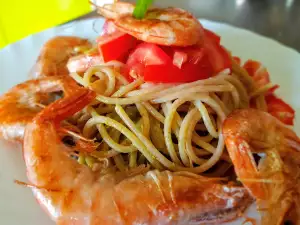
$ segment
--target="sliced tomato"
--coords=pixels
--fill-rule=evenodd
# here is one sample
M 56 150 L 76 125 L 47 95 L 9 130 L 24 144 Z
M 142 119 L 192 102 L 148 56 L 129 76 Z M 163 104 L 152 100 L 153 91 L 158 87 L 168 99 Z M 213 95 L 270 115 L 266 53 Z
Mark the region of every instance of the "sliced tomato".
M 168 51 L 168 55 L 173 58 L 173 62 L 176 55 L 185 54 L 186 54 L 187 58 L 184 61 L 188 63 L 199 64 L 205 55 L 205 50 L 203 47 L 195 46 L 189 46 L 191 47 L 177 48 L 179 47 L 172 48 L 171 53 L 170 55 L 170 50 Z
M 175 51 L 173 58 L 173 65 L 177 66 L 180 69 L 184 63 L 188 60 L 188 56 L 187 53 L 186 53 L 183 51 Z
M 130 70 L 141 76 L 144 76 L 145 81 L 157 82 L 172 83 L 191 82 L 196 80 L 205 79 L 211 76 L 212 70 L 207 57 L 204 57 L 201 49 L 197 47 L 187 48 L 182 48 L 162 47 L 154 44 L 148 43 L 143 43 L 138 45 L 134 51 L 130 55 L 126 63 Z M 199 56 L 199 51 L 201 53 Z
M 220 44 L 221 38 L 221 37 L 212 31 L 208 30 L 209 29 L 204 29 L 204 33 L 206 37 L 218 44 Z
M 221 45 L 220 46 L 220 41 L 215 37 L 213 36 L 212 32 L 210 32 L 206 31 L 204 41 L 205 42 L 200 45 L 205 49 L 206 53 L 208 56 L 210 63 L 213 67 L 214 73 L 218 73 L 226 69 L 230 69 L 232 68 L 232 64 L 230 56 L 226 49 Z
M 173 83 L 180 82 L 182 74 L 180 73 L 180 69 L 174 65 L 172 64 L 166 64 L 164 65 L 150 65 L 145 67 L 143 77 L 144 75 L 144 80 L 147 81 L 158 83 Z
M 270 83 L 270 77 L 268 72 L 265 67 L 263 67 L 261 63 L 257 61 L 251 60 L 247 60 L 249 61 L 246 61 L 243 67 L 253 79 L 259 88 L 260 87 L 261 87 L 269 83 Z
M 180 83 L 191 82 L 202 79 L 206 79 L 210 77 L 210 74 L 203 70 L 201 68 L 199 65 L 197 65 L 189 63 L 186 63 L 182 65 L 181 69 L 180 69 L 176 66 L 172 64 L 164 65 L 154 65 L 146 66 L 144 70 L 144 80 L 147 81 L 155 82 L 170 83 Z
M 140 43 L 130 55 L 127 62 L 129 65 L 136 62 L 139 62 L 145 65 L 145 66 L 149 65 L 153 65 L 164 64 L 171 62 L 171 60 L 169 56 L 157 45 L 150 43 Z
M 154 65 L 170 64 L 171 62 L 171 58 L 158 46 L 154 44 L 148 43 L 140 43 L 129 56 L 127 61 L 126 63 L 130 70 L 143 77 L 145 66 Z
M 130 69 L 125 63 L 125 65 L 121 67 L 120 71 L 120 75 L 121 74 L 126 78 L 128 82 L 130 82 L 134 81 L 133 77 L 130 76 Z
M 277 85 L 275 85 L 271 88 L 268 90 L 267 95 L 269 94 L 273 94 L 275 91 L 276 90 L 280 87 L 280 86 L 276 84 Z
M 293 125 L 295 116 L 295 112 L 293 108 L 282 100 L 274 95 L 268 95 L 270 96 L 266 96 L 266 100 L 268 108 L 268 112 L 278 119 L 282 122 L 288 125 Z
M 175 47 L 177 48 L 172 48 L 172 51 L 170 55 L 170 50 L 168 50 L 168 55 L 173 58 L 173 63 L 175 66 L 174 61 L 177 61 L 176 57 L 183 58 L 183 62 L 181 66 L 185 64 L 185 63 L 197 65 L 198 68 L 202 70 L 198 72 L 201 72 L 203 69 L 211 75 L 213 74 L 213 69 L 209 61 L 209 59 L 205 48 L 197 46 L 192 46 L 188 47 L 182 48 Z
M 116 31 L 112 33 L 108 33 L 101 36 L 97 39 L 98 46 L 99 52 L 102 57 L 104 62 L 109 62 L 107 61 L 115 60 L 124 61 L 124 55 L 128 55 L 130 50 L 130 49 L 134 48 L 137 44 L 137 39 L 132 36 L 128 34 L 121 32 L 123 31 L 116 30 Z
M 262 87 L 270 83 L 270 76 L 267 70 L 260 62 L 252 60 L 247 60 L 249 61 L 246 61 L 243 67 L 253 79 L 257 86 L 258 87 Z M 280 86 L 276 84 L 270 88 L 266 94 L 267 95 L 273 94 Z
M 241 59 L 239 57 L 235 56 L 233 58 L 235 62 L 239 65 L 241 65 Z
M 229 53 L 227 51 L 223 46 L 217 44 L 210 41 L 211 42 L 206 42 L 205 47 L 210 62 L 213 68 L 215 73 L 218 73 L 226 69 L 230 69 L 232 68 L 232 64 Z
M 201 47 L 196 46 L 198 47 L 193 46 L 195 47 L 189 47 L 184 49 L 185 53 L 187 54 L 188 58 L 185 64 L 184 63 L 181 70 L 185 70 L 187 74 L 188 74 L 194 70 L 198 77 L 198 80 L 203 79 L 205 79 L 213 75 L 214 72 L 207 53 L 205 49 Z

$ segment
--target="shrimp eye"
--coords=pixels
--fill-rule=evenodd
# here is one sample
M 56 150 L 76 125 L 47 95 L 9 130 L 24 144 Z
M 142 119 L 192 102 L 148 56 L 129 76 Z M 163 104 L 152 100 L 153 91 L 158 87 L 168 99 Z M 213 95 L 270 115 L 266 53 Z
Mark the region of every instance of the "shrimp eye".
M 76 144 L 73 138 L 74 137 L 68 136 L 64 136 L 62 139 L 62 141 L 65 145 L 73 147 L 74 146 L 76 146 Z
M 293 225 L 293 222 L 289 220 L 286 220 L 284 223 L 284 225 Z

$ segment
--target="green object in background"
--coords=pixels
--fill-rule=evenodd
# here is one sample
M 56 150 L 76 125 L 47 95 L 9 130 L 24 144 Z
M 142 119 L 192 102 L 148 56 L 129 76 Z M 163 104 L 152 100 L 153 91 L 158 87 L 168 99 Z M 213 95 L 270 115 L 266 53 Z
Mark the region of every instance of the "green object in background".
M 151 4 L 152 4 L 153 0 L 138 0 L 136 6 L 134 10 L 133 15 L 135 18 L 140 19 L 144 18 L 147 11 L 147 10 Z

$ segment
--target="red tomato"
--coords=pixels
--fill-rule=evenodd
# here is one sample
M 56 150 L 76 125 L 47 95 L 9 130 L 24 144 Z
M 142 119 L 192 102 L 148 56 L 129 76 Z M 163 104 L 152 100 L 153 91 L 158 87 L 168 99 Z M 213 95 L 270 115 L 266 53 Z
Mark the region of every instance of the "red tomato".
M 203 56 L 201 49 L 196 47 L 190 48 L 184 48 L 160 47 L 154 44 L 148 43 L 142 43 L 136 47 L 129 57 L 126 64 L 129 68 L 137 74 L 144 76 L 144 81 L 171 83 L 190 82 L 201 79 L 206 79 L 212 74 L 212 70 L 209 64 L 208 58 Z M 176 62 L 178 59 L 179 63 Z M 174 61 L 176 65 L 174 65 Z
M 171 61 L 170 57 L 158 46 L 154 44 L 145 42 L 140 44 L 135 48 L 135 49 L 130 55 L 128 59 L 127 64 L 130 65 L 137 62 L 144 64 L 145 66 L 150 65 L 166 64 L 167 63 Z
M 149 43 L 140 43 L 129 56 L 127 61 L 126 63 L 130 70 L 141 76 L 145 74 L 144 73 L 145 66 L 154 65 L 169 64 L 171 61 L 170 57 L 159 47 L 157 45 Z
M 182 69 L 187 71 L 188 73 L 191 72 L 191 68 L 195 68 L 195 73 L 198 73 L 198 79 L 195 80 L 204 79 L 205 79 L 213 75 L 213 69 L 211 64 L 210 63 L 209 58 L 206 52 L 206 49 L 199 47 L 188 47 L 184 49 L 184 51 L 188 57 L 187 62 L 183 65 Z
M 176 56 L 177 53 L 177 56 L 182 54 L 186 54 L 187 55 L 187 59 L 184 61 L 188 63 L 199 64 L 204 57 L 206 55 L 205 50 L 203 47 L 195 46 L 189 46 L 191 47 L 179 48 L 172 48 L 172 51 L 170 57 L 173 57 L 173 61 Z
M 181 80 L 182 77 L 181 76 L 180 70 L 174 65 L 170 63 L 169 64 L 161 65 L 150 65 L 145 67 L 144 72 L 144 80 L 146 81 L 155 82 L 170 83 L 181 82 L 176 80 Z
M 239 65 L 241 65 L 241 59 L 239 57 L 235 56 L 233 58 L 235 62 Z
M 173 63 L 173 64 L 177 66 L 174 62 L 175 61 L 179 60 L 181 58 L 183 59 L 183 62 L 181 66 L 185 64 L 185 63 L 197 65 L 197 66 L 201 71 L 199 72 L 204 72 L 201 70 L 205 70 L 209 75 L 213 75 L 213 70 L 208 58 L 206 51 L 207 50 L 202 47 L 196 46 L 189 46 L 191 47 L 180 48 L 176 47 L 171 50 L 172 51 L 168 50 L 168 55 L 173 58 Z M 175 59 L 177 56 L 179 59 Z
M 277 85 L 275 85 L 271 88 L 268 90 L 267 94 L 271 94 L 275 92 L 275 90 L 277 90 L 280 86 L 276 84 Z
M 261 63 L 257 61 L 252 60 L 248 60 L 247 63 L 246 61 L 243 67 L 253 79 L 257 86 L 260 87 L 264 86 L 270 83 L 270 77 L 268 72 L 265 67 L 263 67 Z M 267 95 L 271 94 L 275 92 L 275 90 L 279 88 L 279 85 L 274 85 L 273 87 L 268 90 Z
M 243 67 L 249 74 L 253 79 L 259 88 L 260 87 L 261 87 L 271 82 L 270 81 L 270 80 L 268 71 L 264 68 L 260 62 L 252 60 L 247 60 L 249 61 L 246 61 Z
M 206 37 L 218 44 L 220 44 L 221 38 L 221 37 L 212 31 L 208 30 L 209 29 L 204 29 L 204 33 Z
M 207 54 L 211 65 L 212 65 L 214 73 L 218 73 L 224 70 L 225 69 L 230 69 L 232 68 L 232 64 L 230 56 L 226 49 L 221 45 L 220 46 L 220 41 L 216 36 L 218 35 L 216 35 L 210 31 L 206 30 L 205 34 L 204 43 L 202 44 Z
M 169 57 L 173 59 L 173 63 L 174 65 L 178 65 L 177 61 L 182 61 L 184 62 L 179 64 L 182 64 L 188 62 L 196 64 L 202 59 L 205 54 L 205 51 L 203 47 L 200 47 L 196 45 L 195 46 L 183 47 L 178 47 L 164 46 L 160 46 L 160 47 Z
M 268 95 L 270 96 L 266 96 L 266 100 L 268 108 L 268 112 L 278 119 L 282 122 L 288 125 L 293 125 L 293 121 L 295 117 L 295 112 L 291 106 L 286 103 L 281 99 L 273 95 Z
M 186 53 L 182 51 L 175 51 L 173 58 L 173 65 L 177 66 L 179 69 L 182 67 L 182 63 L 183 64 L 187 61 L 188 57 L 187 53 Z
M 117 30 L 116 31 L 112 33 L 108 33 L 101 36 L 97 39 L 98 46 L 99 52 L 102 57 L 104 62 L 107 62 L 113 60 L 118 60 L 123 61 L 124 55 L 127 55 L 129 52 L 129 50 L 135 47 L 137 43 L 137 41 L 134 37 L 130 35 Z
M 127 81 L 131 82 L 134 81 L 133 77 L 130 76 L 130 70 L 128 66 L 126 65 L 124 66 L 122 66 L 120 71 L 120 75 L 121 73 L 127 80 Z
M 178 83 L 191 82 L 202 79 L 206 79 L 210 77 L 210 74 L 203 70 L 201 70 L 201 65 L 197 65 L 189 63 L 186 63 L 182 65 L 181 69 L 180 69 L 176 66 L 172 64 L 162 65 L 154 65 L 146 66 L 144 72 L 144 77 L 145 81 L 157 82 L 168 83 Z

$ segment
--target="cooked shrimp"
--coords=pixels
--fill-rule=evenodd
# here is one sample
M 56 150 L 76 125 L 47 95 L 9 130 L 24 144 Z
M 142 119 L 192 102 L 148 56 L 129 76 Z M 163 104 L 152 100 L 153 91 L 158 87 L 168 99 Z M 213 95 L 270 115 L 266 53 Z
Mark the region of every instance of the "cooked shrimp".
M 103 62 L 102 58 L 98 55 L 92 55 L 82 54 L 77 56 L 71 57 L 67 63 L 67 66 L 68 70 L 70 73 L 75 72 L 80 73 L 84 72 L 89 68 L 92 66 L 98 65 L 103 63 Z
M 69 151 L 68 147 L 62 144 L 57 133 L 60 122 L 80 110 L 92 101 L 96 97 L 94 93 L 86 89 L 71 96 L 58 100 L 46 108 L 36 116 L 32 123 L 27 126 L 24 141 L 24 157 L 26 164 L 28 177 L 32 185 L 33 191 L 39 202 L 57 224 L 82 224 L 97 225 L 138 224 L 197 224 L 218 223 L 236 218 L 253 200 L 245 189 L 231 184 L 225 185 L 213 178 L 206 178 L 194 174 L 183 172 L 172 173 L 168 171 L 161 172 L 153 171 L 134 176 L 134 171 L 120 172 L 106 172 L 102 170 L 94 172 L 86 166 L 79 164 L 65 153 Z
M 178 8 L 154 9 L 149 9 L 144 18 L 140 20 L 133 17 L 134 5 L 129 3 L 117 2 L 113 4 L 107 4 L 102 7 L 97 7 L 99 13 L 108 19 L 112 19 L 119 30 L 129 34 L 141 40 L 158 44 L 163 45 L 187 46 L 194 45 L 203 39 L 203 29 L 198 20 L 186 11 Z
M 257 200 L 260 210 L 265 210 L 262 220 L 262 224 L 267 225 L 273 225 L 280 224 L 284 221 L 289 221 L 293 224 L 300 224 L 300 140 L 293 131 L 286 127 L 274 117 L 267 113 L 252 109 L 246 109 L 234 112 L 226 119 L 223 125 L 223 132 L 227 148 L 235 169 L 237 176 Z M 264 153 L 265 157 L 262 157 L 257 166 L 252 153 Z
M 63 91 L 66 96 L 68 96 L 76 92 L 79 87 L 75 81 L 71 77 L 65 76 L 55 76 L 51 77 L 42 78 L 37 80 L 30 80 L 23 83 L 17 85 L 8 91 L 7 93 L 0 97 L 0 136 L 8 140 L 12 140 L 21 141 L 23 138 L 25 127 L 33 118 L 38 112 L 42 110 L 43 106 L 48 104 L 52 101 L 55 100 L 53 95 L 50 93 L 61 91 Z
M 36 64 L 33 68 L 30 75 L 34 78 L 41 77 L 59 75 L 65 75 L 69 74 L 69 72 L 66 65 L 70 57 L 81 54 L 83 50 L 87 50 L 91 48 L 91 43 L 87 39 L 83 39 L 78 37 L 68 36 L 58 36 L 51 39 L 45 43 L 37 60 Z

